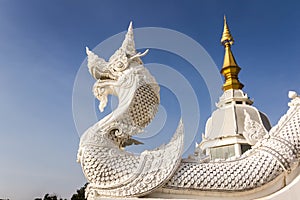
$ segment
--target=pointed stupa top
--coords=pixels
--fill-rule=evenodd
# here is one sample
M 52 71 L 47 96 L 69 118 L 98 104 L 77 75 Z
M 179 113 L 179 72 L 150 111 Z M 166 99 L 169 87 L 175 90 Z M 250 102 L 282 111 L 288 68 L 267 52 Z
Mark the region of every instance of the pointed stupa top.
M 227 24 L 226 17 L 224 14 L 224 28 L 221 40 L 222 45 L 225 47 L 225 51 L 223 65 L 221 70 L 221 74 L 225 77 L 225 82 L 223 85 L 223 90 L 225 91 L 231 89 L 241 89 L 243 88 L 243 84 L 239 82 L 238 78 L 238 74 L 241 68 L 238 66 L 233 55 L 231 50 L 231 46 L 234 42 L 234 40 L 230 32 L 228 25 Z
M 234 42 L 234 40 L 231 34 L 227 24 L 226 17 L 224 14 L 224 25 L 223 34 L 221 39 L 221 43 L 224 45 L 225 42 L 229 42 L 231 46 Z

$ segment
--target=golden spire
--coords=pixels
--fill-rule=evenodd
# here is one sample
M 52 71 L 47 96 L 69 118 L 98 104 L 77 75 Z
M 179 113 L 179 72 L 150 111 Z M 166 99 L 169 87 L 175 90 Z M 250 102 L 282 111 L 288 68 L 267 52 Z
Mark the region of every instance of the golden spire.
M 225 52 L 223 66 L 221 70 L 221 74 L 225 77 L 225 82 L 223 85 L 223 91 L 225 91 L 231 89 L 241 89 L 243 88 L 243 84 L 239 82 L 238 78 L 238 74 L 241 69 L 237 64 L 233 55 L 231 51 L 231 46 L 234 42 L 234 40 L 231 34 L 227 24 L 225 14 L 224 16 L 224 27 L 223 34 L 221 40 L 222 45 L 225 47 Z

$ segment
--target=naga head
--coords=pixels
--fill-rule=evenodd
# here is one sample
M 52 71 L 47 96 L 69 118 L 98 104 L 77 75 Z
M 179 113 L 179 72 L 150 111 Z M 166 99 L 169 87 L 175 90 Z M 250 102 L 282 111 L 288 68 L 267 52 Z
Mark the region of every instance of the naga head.
M 147 49 L 143 54 L 136 51 L 135 47 L 132 24 L 131 22 L 130 24 L 124 40 L 120 48 L 116 50 L 114 54 L 107 61 L 97 55 L 93 52 L 86 48 L 89 73 L 96 79 L 93 89 L 93 92 L 96 98 L 100 101 L 99 110 L 102 112 L 106 106 L 108 101 L 108 95 L 112 95 L 117 96 L 119 101 L 116 109 L 111 113 L 94 125 L 98 135 L 106 135 L 106 137 L 122 147 L 132 144 L 139 144 L 141 143 L 131 138 L 131 136 L 141 132 L 151 121 L 154 117 L 158 109 L 159 101 L 159 86 L 154 78 L 149 71 L 145 68 L 141 59 L 148 51 Z M 88 137 L 89 133 L 93 133 L 93 131 L 88 131 L 84 138 Z M 82 141 L 90 141 L 87 139 L 82 139 Z
M 121 47 L 110 57 L 108 61 L 106 61 L 91 51 L 86 46 L 86 52 L 88 56 L 88 68 L 90 73 L 97 81 L 94 86 L 93 90 L 94 94 L 100 101 L 99 109 L 102 112 L 107 103 L 107 94 L 114 94 L 113 88 L 111 87 L 113 83 L 118 81 L 119 78 L 126 70 L 136 66 L 139 66 L 143 64 L 140 58 L 148 53 L 148 49 L 143 53 L 137 52 L 135 48 L 134 38 L 133 31 L 132 22 L 130 22 L 127 33 Z
M 97 80 L 105 81 L 106 80 L 117 80 L 121 73 L 133 65 L 142 65 L 141 57 L 147 54 L 148 48 L 144 53 L 136 52 L 135 46 L 133 32 L 132 22 L 130 22 L 127 33 L 121 47 L 109 58 L 108 62 L 101 58 L 100 58 L 86 47 L 86 52 L 88 56 L 88 65 L 89 71 L 93 77 Z

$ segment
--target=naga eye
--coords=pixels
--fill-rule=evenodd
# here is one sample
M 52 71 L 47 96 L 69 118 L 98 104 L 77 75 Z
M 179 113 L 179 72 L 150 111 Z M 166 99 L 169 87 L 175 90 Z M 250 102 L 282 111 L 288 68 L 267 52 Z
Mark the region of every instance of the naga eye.
M 116 65 L 117 65 L 117 68 L 123 68 L 124 67 L 124 63 L 123 63 L 120 61 L 118 61 Z
M 119 61 L 117 61 L 113 66 L 113 70 L 116 72 L 120 72 L 126 69 L 127 68 L 125 64 L 123 62 Z

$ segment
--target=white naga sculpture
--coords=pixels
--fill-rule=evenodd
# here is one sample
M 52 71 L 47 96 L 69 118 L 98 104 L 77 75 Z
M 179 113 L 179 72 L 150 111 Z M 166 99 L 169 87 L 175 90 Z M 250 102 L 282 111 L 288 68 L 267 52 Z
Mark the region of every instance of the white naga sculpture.
M 285 177 L 298 168 L 300 152 L 300 97 L 295 93 L 290 93 L 291 101 L 289 110 L 276 126 L 271 129 L 269 133 L 254 123 L 245 111 L 245 134 L 251 142 L 256 143 L 253 147 L 239 158 L 233 161 L 205 162 L 204 163 L 184 161 L 181 158 L 183 146 L 183 125 L 181 121 L 170 143 L 151 151 L 145 151 L 138 155 L 126 152 L 123 147 L 132 144 L 140 143 L 130 137 L 136 134 L 141 133 L 154 117 L 157 111 L 159 103 L 159 87 L 154 78 L 143 65 L 141 57 L 148 53 L 137 53 L 134 45 L 132 24 L 131 23 L 122 45 L 110 58 L 108 62 L 100 58 L 88 49 L 87 50 L 89 71 L 96 80 L 93 90 L 94 94 L 100 101 L 99 108 L 102 112 L 107 103 L 107 94 L 116 95 L 119 99 L 119 105 L 112 113 L 102 119 L 87 130 L 81 137 L 78 153 L 78 160 L 89 183 L 85 193 L 89 200 L 105 197 L 117 198 L 122 197 L 158 196 L 171 195 L 200 195 L 204 193 L 212 196 L 220 194 L 229 197 L 245 196 L 257 198 L 272 193 L 284 186 L 274 187 L 272 183 L 272 189 L 268 189 L 269 184 Z M 263 190 L 267 192 L 258 193 Z
M 78 160 L 81 164 L 84 173 L 89 182 L 87 193 L 89 199 L 94 199 L 99 196 L 142 196 L 165 184 L 174 173 L 178 167 L 182 153 L 183 139 L 183 127 L 180 122 L 174 137 L 168 145 L 164 145 L 153 151 L 145 151 L 139 156 L 134 155 L 123 150 L 122 148 L 133 143 L 138 143 L 138 141 L 131 139 L 131 136 L 142 132 L 144 127 L 153 119 L 157 111 L 159 103 L 159 86 L 146 68 L 144 67 L 140 57 L 147 53 L 137 53 L 134 46 L 132 25 L 130 25 L 125 39 L 121 47 L 111 57 L 108 62 L 100 58 L 92 52 L 87 49 L 89 71 L 96 80 L 93 91 L 95 96 L 101 101 L 99 107 L 101 111 L 106 107 L 108 93 L 115 95 L 119 98 L 119 105 L 112 113 L 101 120 L 91 127 L 83 134 L 81 138 L 78 156 Z

